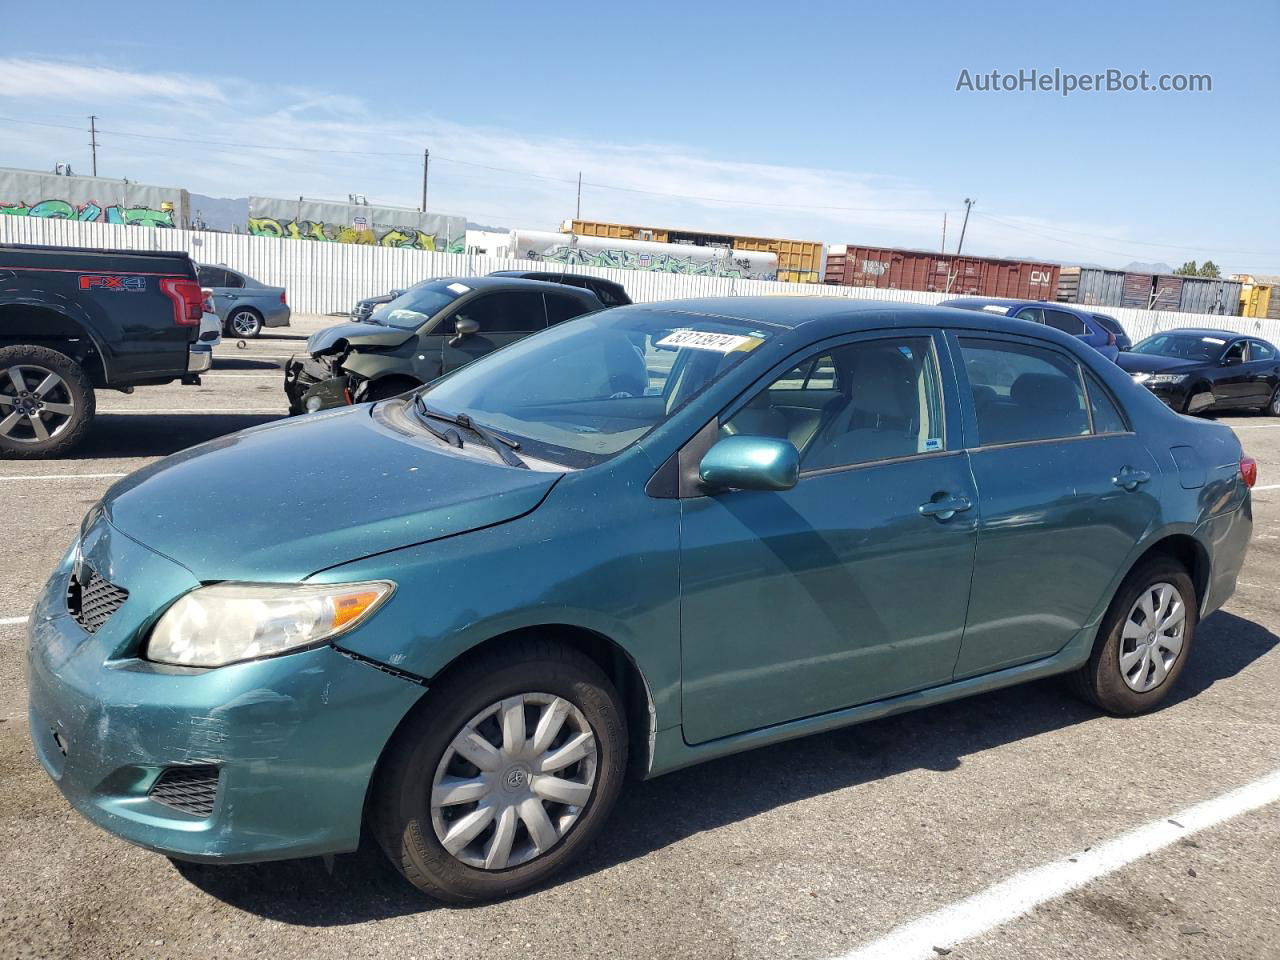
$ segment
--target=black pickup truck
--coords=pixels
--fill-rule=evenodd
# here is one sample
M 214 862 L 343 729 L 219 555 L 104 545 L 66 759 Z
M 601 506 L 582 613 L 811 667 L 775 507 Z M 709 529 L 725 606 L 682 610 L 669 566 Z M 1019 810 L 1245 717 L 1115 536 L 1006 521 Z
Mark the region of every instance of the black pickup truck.
M 56 456 L 67 451 L 86 436 L 95 414 L 95 388 L 131 392 L 135 386 L 198 381 L 198 374 L 212 366 L 212 346 L 199 341 L 203 299 L 194 263 L 186 253 L 94 250 L 82 248 L 0 244 L 0 455 L 33 458 Z

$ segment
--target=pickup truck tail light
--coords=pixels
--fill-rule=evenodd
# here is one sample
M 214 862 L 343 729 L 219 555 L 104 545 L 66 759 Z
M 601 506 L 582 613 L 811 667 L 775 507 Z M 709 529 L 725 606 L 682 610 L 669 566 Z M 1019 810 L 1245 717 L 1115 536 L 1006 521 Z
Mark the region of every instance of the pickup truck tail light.
M 214 313 L 215 309 L 213 305 L 213 294 L 211 288 L 202 288 L 201 292 L 202 296 L 202 301 L 201 305 L 203 313 Z
M 282 290 L 280 297 L 280 301 L 279 302 L 283 305 L 287 305 L 286 292 Z
M 1256 483 L 1258 471 L 1257 463 L 1255 459 L 1247 455 L 1242 455 L 1240 459 L 1239 465 L 1241 477 L 1248 488 L 1252 488 Z
M 197 282 L 178 278 L 160 278 L 160 289 L 169 297 L 173 305 L 174 323 L 179 326 L 199 326 L 204 312 L 203 305 L 204 299 L 203 290 Z

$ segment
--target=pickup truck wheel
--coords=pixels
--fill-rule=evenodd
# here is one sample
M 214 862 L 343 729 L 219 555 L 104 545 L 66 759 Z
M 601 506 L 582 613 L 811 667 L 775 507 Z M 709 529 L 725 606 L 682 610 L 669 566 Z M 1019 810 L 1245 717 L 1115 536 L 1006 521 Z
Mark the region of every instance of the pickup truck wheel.
M 95 413 L 94 388 L 81 366 L 65 354 L 43 347 L 17 345 L 0 349 L 0 452 L 18 458 L 41 458 L 61 455 L 79 443 L 87 433 Z
M 510 642 L 486 651 L 450 671 L 405 719 L 384 753 L 370 797 L 370 830 L 401 873 L 424 893 L 455 904 L 502 898 L 543 881 L 563 868 L 601 829 L 621 789 L 627 758 L 626 718 L 620 698 L 601 668 L 576 650 L 552 641 L 530 639 Z
M 263 325 L 262 317 L 254 310 L 247 308 L 241 308 L 234 310 L 227 318 L 227 331 L 230 336 L 242 338 L 254 338 L 260 335 Z

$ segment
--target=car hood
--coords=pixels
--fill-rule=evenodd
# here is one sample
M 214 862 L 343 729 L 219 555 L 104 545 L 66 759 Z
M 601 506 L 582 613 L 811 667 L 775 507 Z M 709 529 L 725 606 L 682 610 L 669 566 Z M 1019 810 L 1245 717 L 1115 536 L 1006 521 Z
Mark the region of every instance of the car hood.
M 325 352 L 334 346 L 339 340 L 346 340 L 357 349 L 362 346 L 379 347 L 391 347 L 398 346 L 414 335 L 414 331 L 401 329 L 368 322 L 346 322 L 322 329 L 311 336 L 307 342 L 307 351 L 314 355 Z
M 1116 362 L 1123 369 L 1129 372 L 1157 372 L 1190 370 L 1196 368 L 1206 366 L 1205 361 L 1187 360 L 1183 358 L 1175 358 L 1152 354 L 1145 354 L 1129 352 L 1121 352 L 1118 356 Z
M 328 567 L 386 551 L 512 520 L 536 508 L 562 474 L 513 468 L 443 450 L 429 435 L 407 435 L 378 420 L 369 406 L 362 405 L 273 423 L 210 441 L 155 463 L 116 483 L 105 496 L 102 507 L 117 530 L 188 568 L 200 581 L 236 580 L 293 582 Z

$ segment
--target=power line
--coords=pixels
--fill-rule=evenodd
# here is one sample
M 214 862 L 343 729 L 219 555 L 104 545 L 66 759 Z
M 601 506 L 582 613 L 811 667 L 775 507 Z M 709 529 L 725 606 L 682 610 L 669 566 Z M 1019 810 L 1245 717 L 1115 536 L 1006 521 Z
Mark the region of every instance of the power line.
M 1111 236 L 1094 234 L 1057 227 L 1052 227 L 1058 234 L 1064 233 L 1087 239 L 1154 247 L 1184 251 L 1206 250 L 1223 253 L 1265 256 L 1275 256 L 1277 251 L 1263 251 L 1211 246 L 1195 243 L 1178 244 L 1152 241 L 1143 241 Z M 975 215 L 999 223 L 1012 229 L 1018 230 L 1049 239 L 1056 239 L 1062 242 L 1075 242 L 1028 228 L 1021 224 L 986 213 L 975 213 Z M 1099 248 L 1101 252 L 1118 253 L 1116 251 Z M 1122 255 L 1132 255 L 1130 252 Z

